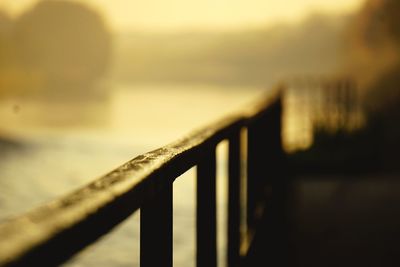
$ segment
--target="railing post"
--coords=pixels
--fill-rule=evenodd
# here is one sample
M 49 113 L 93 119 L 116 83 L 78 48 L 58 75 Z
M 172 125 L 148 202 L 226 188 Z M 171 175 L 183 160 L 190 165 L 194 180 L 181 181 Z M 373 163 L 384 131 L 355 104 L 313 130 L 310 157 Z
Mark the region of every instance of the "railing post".
M 281 114 L 282 108 L 281 103 L 281 99 L 279 99 L 255 121 L 250 124 L 248 128 L 248 155 L 247 208 L 247 222 L 249 230 L 255 227 L 256 220 L 259 215 L 258 204 L 260 201 L 271 200 L 274 198 L 274 203 L 280 203 L 285 192 L 281 192 L 282 184 L 287 185 L 283 174 L 285 171 L 283 163 L 283 155 L 281 137 Z
M 228 234 L 227 255 L 228 267 L 238 266 L 240 257 L 240 215 L 241 195 L 240 193 L 241 177 L 240 173 L 241 171 L 240 165 L 241 167 L 240 134 L 240 129 L 229 138 L 228 184 Z
M 210 153 L 209 151 L 202 160 L 197 164 L 197 214 L 196 216 L 197 224 L 196 228 L 197 232 L 197 267 L 214 267 L 217 265 L 216 236 L 216 165 L 215 146 Z
M 260 227 L 264 254 L 251 254 L 248 258 L 248 265 L 251 266 L 256 263 L 266 259 L 273 265 L 288 266 L 289 262 L 288 253 L 289 246 L 288 239 L 288 235 L 289 227 L 287 218 L 288 208 L 288 197 L 289 183 L 288 172 L 281 144 L 281 114 L 282 108 L 280 99 L 275 103 L 256 121 L 249 127 L 248 136 L 248 204 L 250 201 L 250 206 L 248 206 L 248 222 L 251 230 L 255 230 L 259 218 L 262 223 L 262 227 Z M 260 218 L 256 211 L 258 202 L 265 206 Z M 255 240 L 256 245 L 257 247 L 257 240 Z
M 150 201 L 143 205 L 141 209 L 140 220 L 140 267 L 148 267 L 161 266 L 172 267 L 173 253 L 172 248 L 173 244 L 172 219 L 172 210 L 173 204 L 172 193 L 173 185 L 169 184 Z
M 256 219 L 259 214 L 258 206 L 260 198 L 264 198 L 266 179 L 266 171 L 268 163 L 265 158 L 266 147 L 268 146 L 266 138 L 268 126 L 264 117 L 263 117 L 251 123 L 247 129 L 247 201 L 247 222 L 248 234 L 255 230 Z

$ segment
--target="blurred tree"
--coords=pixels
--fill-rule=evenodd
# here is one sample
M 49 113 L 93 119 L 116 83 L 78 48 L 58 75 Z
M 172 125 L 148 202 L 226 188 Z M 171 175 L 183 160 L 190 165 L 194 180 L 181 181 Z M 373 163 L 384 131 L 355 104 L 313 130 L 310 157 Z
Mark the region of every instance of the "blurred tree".
M 357 83 L 363 88 L 370 87 L 382 75 L 398 63 L 399 56 L 397 52 L 398 48 L 395 39 L 389 29 L 389 20 L 393 24 L 395 20 L 389 17 L 387 10 L 389 6 L 390 2 L 397 2 L 389 0 L 368 0 L 358 14 L 354 16 L 353 21 L 348 32 L 348 41 L 347 68 L 345 71 L 350 73 L 357 79 Z
M 382 5 L 380 10 L 378 10 L 378 14 L 387 32 L 400 47 L 400 1 L 396 0 L 384 0 L 386 1 L 382 1 Z
M 398 150 L 400 149 L 400 126 L 398 122 L 400 119 L 400 25 L 400 1 L 396 0 L 369 0 L 359 16 L 357 36 L 359 43 L 370 51 L 369 59 L 363 68 L 369 67 L 373 69 L 377 65 L 382 64 L 380 70 L 370 74 L 375 78 L 367 85 L 365 97 L 365 105 L 371 131 L 374 135 L 375 143 L 383 165 L 393 167 L 398 166 L 397 157 Z
M 15 54 L 12 38 L 13 21 L 7 14 L 0 11 L 0 96 L 7 94 L 14 89 L 13 86 L 17 78 L 15 74 Z
M 378 62 L 390 47 L 392 58 L 385 59 L 391 63 L 386 65 L 369 86 L 367 95 L 368 109 L 372 112 L 390 110 L 391 114 L 400 102 L 400 90 L 398 77 L 400 72 L 400 49 L 400 1 L 396 0 L 370 0 L 367 4 L 362 14 L 359 35 L 364 46 L 369 47 L 372 51 L 372 60 L 369 64 L 374 64 L 374 62 Z
M 0 11 L 0 68 L 2 68 L 6 67 L 10 64 L 11 56 L 12 58 L 11 47 L 12 47 L 11 42 L 11 38 L 12 23 L 13 23 L 9 16 L 7 14 Z
M 58 1 L 45 0 L 40 2 L 24 14 L 16 21 L 15 30 L 15 38 L 18 54 L 21 64 L 29 69 L 39 73 L 44 76 L 47 81 L 62 83 L 91 82 L 99 78 L 104 75 L 109 64 L 111 48 L 111 36 L 104 23 L 101 16 L 94 11 L 83 5 L 76 2 L 62 0 Z

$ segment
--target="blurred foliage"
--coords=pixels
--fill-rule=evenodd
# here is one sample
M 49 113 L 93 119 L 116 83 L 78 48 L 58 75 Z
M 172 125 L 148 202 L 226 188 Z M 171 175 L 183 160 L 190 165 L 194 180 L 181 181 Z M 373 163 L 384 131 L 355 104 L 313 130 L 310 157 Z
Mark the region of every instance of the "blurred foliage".
M 97 13 L 78 3 L 67 1 L 43 1 L 38 3 L 35 7 L 21 16 L 16 23 L 15 28 L 15 38 L 20 59 L 24 65 L 42 72 L 47 77 L 54 79 L 60 79 L 64 81 L 78 81 L 93 80 L 102 76 L 105 72 L 110 59 L 111 38 L 101 18 Z
M 397 160 L 398 156 L 397 154 L 400 148 L 400 126 L 398 122 L 400 121 L 400 64 L 399 60 L 400 42 L 400 1 L 394 0 L 384 0 L 376 1 L 372 1 L 375 5 L 372 14 L 375 14 L 370 19 L 370 25 L 379 20 L 381 31 L 387 38 L 391 40 L 395 47 L 395 52 L 397 61 L 389 68 L 375 79 L 375 81 L 367 88 L 367 92 L 365 98 L 365 107 L 368 117 L 369 127 L 374 129 L 375 137 L 379 143 L 379 151 L 387 165 L 400 165 Z M 379 57 L 378 52 L 375 57 Z
M 396 33 L 398 31 L 399 23 L 395 13 L 399 8 L 393 7 L 400 3 L 395 0 L 368 0 L 358 14 L 355 15 L 349 26 L 347 34 L 348 43 L 347 58 L 347 67 L 343 70 L 356 78 L 359 85 L 364 89 L 369 87 L 382 75 L 394 67 L 399 60 L 398 45 L 398 37 Z
M 350 132 L 340 128 L 333 132 L 316 125 L 314 132 L 314 144 L 309 150 L 297 153 L 294 158 L 300 161 L 321 169 L 332 172 L 339 170 L 355 171 L 378 170 L 399 170 L 400 166 L 398 158 L 398 153 L 400 149 L 400 79 L 400 0 L 371 0 L 366 2 L 364 7 L 355 19 L 351 33 L 351 55 L 349 59 L 350 72 L 357 78 L 358 84 L 361 84 L 363 96 L 363 106 L 366 118 L 366 123 L 362 129 Z
M 13 52 L 12 51 L 12 47 L 11 36 L 13 23 L 10 17 L 6 14 L 0 12 L 0 68 L 3 68 L 2 69 L 11 64 L 11 60 Z
M 348 16 L 334 16 L 313 14 L 303 22 L 295 25 L 280 24 L 272 27 L 266 27 L 228 32 L 186 32 L 171 34 L 143 33 L 134 32 L 117 34 L 116 39 L 114 67 L 112 71 L 113 78 L 129 82 L 169 82 L 212 83 L 239 86 L 253 86 L 262 87 L 269 86 L 284 77 L 308 74 L 328 74 L 337 70 L 343 61 L 344 37 L 345 28 L 349 20 Z
M 101 17 L 97 12 L 82 4 L 66 0 L 54 1 L 45 0 L 39 2 L 13 21 L 7 15 L 0 13 L 0 94 L 25 94 L 49 88 L 58 88 L 58 85 L 73 84 L 89 84 L 105 75 L 110 63 L 111 49 L 111 35 Z
M 399 67 L 400 53 L 399 55 L 400 41 L 400 1 L 394 0 L 369 0 L 355 17 L 350 25 L 348 33 L 349 42 L 348 59 L 349 57 L 347 71 L 357 78 L 357 83 L 367 92 L 378 83 L 381 77 Z

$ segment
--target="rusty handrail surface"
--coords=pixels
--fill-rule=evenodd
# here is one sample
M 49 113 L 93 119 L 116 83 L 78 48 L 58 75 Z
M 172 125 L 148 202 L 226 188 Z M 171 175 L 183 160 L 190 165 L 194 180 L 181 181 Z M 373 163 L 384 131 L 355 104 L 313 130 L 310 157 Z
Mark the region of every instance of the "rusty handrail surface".
M 232 115 L 193 133 L 184 138 L 163 147 L 139 156 L 131 160 L 102 177 L 75 191 L 18 217 L 10 219 L 0 224 L 0 266 L 18 266 L 22 265 L 32 258 L 39 258 L 49 251 L 55 255 L 53 265 L 64 262 L 76 253 L 112 229 L 116 225 L 141 207 L 143 203 L 159 192 L 165 184 L 170 183 L 181 174 L 196 164 L 196 160 L 206 147 L 215 145 L 219 142 L 227 138 L 229 132 L 242 128 L 268 109 L 281 96 L 279 88 L 257 104 L 250 108 Z M 129 199 L 129 205 L 122 205 Z M 92 227 L 95 221 L 97 227 Z M 73 236 L 79 233 L 79 237 Z

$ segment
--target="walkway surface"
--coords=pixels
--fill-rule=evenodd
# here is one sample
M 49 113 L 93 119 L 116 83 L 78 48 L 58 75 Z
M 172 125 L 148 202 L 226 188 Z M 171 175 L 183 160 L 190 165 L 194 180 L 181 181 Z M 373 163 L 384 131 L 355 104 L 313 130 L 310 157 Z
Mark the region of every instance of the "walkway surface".
M 274 232 L 262 229 L 253 249 L 251 259 L 243 265 L 252 266 L 293 266 L 297 267 L 364 266 L 384 267 L 389 266 L 400 266 L 400 175 L 389 175 L 354 176 L 297 177 L 294 181 L 292 187 L 292 197 L 289 207 L 289 236 L 280 235 L 281 240 L 288 240 L 286 253 L 273 252 L 274 246 L 268 243 L 267 239 L 276 238 Z M 269 218 L 265 218 L 263 224 L 267 226 Z

